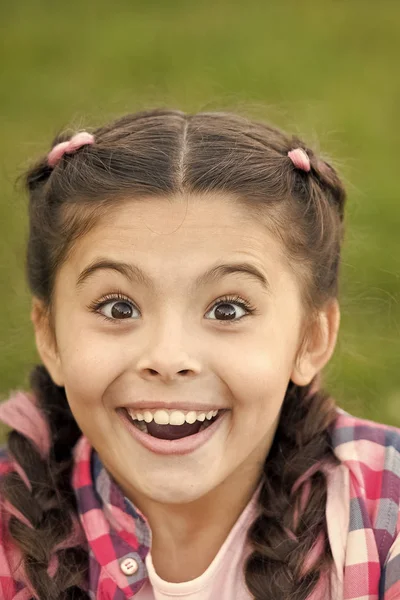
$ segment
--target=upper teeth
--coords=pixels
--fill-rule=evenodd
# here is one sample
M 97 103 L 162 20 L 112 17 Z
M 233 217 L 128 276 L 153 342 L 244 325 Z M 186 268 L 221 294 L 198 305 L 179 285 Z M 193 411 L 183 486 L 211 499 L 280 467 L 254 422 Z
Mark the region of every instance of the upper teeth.
M 192 424 L 197 420 L 202 421 L 206 419 L 210 420 L 217 415 L 218 410 L 213 410 L 208 412 L 190 411 L 185 412 L 178 410 L 158 410 L 154 411 L 146 410 L 142 412 L 127 408 L 128 413 L 133 420 L 144 421 L 149 424 L 154 419 L 155 423 L 160 424 L 164 424 L 181 425 L 185 422 Z

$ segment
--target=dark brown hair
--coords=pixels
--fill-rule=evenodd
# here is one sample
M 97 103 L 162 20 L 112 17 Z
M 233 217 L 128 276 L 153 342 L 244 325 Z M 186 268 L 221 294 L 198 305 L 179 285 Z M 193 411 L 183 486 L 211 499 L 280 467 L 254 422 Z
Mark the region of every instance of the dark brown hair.
M 298 279 L 305 308 L 311 316 L 328 300 L 337 297 L 345 199 L 345 191 L 334 169 L 319 157 L 298 138 L 289 136 L 273 127 L 229 113 L 202 113 L 190 115 L 174 110 L 154 110 L 125 116 L 93 131 L 95 142 L 63 157 L 54 168 L 49 168 L 45 156 L 26 173 L 30 224 L 27 254 L 27 276 L 32 294 L 42 300 L 50 314 L 56 273 L 77 239 L 88 231 L 106 211 L 122 198 L 137 198 L 147 202 L 153 197 L 170 197 L 178 193 L 229 193 L 234 201 L 246 206 L 249 215 L 263 219 L 271 231 L 282 241 L 287 261 Z M 258 516 L 248 532 L 253 551 L 245 565 L 246 584 L 256 600 L 304 600 L 324 577 L 328 583 L 333 561 L 327 533 L 325 510 L 327 495 L 327 469 L 338 464 L 331 445 L 330 432 L 336 417 L 336 407 L 332 398 L 314 383 L 301 387 L 290 381 L 283 403 L 280 421 L 263 470 Z M 31 373 L 31 385 L 51 428 L 53 444 L 48 461 L 44 461 L 26 437 L 13 430 L 9 435 L 8 448 L 32 483 L 32 490 L 27 488 L 17 473 L 12 473 L 3 480 L 3 494 L 35 527 L 34 531 L 14 516 L 10 521 L 10 532 L 23 554 L 27 574 L 39 599 L 56 600 L 88 597 L 84 590 L 88 574 L 87 547 L 75 547 L 58 551 L 59 566 L 55 577 L 49 578 L 47 568 L 55 547 L 71 530 L 76 506 L 70 479 L 72 464 L 71 451 L 81 433 L 70 411 L 64 388 L 56 385 L 43 365 L 37 365 Z M 304 148 L 310 158 L 311 169 L 308 173 L 295 167 L 286 153 L 296 147 Z M 307 560 L 318 541 L 320 550 L 317 560 Z M 64 134 L 53 140 L 53 146 L 71 136 Z M 323 597 L 329 599 L 330 591 L 326 587 Z M 305 480 L 293 487 L 306 472 Z

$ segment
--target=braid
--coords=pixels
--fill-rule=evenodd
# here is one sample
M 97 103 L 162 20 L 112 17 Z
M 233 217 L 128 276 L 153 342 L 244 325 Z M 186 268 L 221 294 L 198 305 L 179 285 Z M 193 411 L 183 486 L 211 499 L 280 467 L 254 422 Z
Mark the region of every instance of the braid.
M 30 377 L 31 386 L 41 410 L 45 415 L 51 432 L 51 455 L 44 459 L 33 442 L 17 431 L 11 431 L 8 436 L 8 448 L 18 468 L 5 476 L 2 482 L 2 494 L 10 509 L 9 532 L 22 553 L 25 573 L 38 600 L 78 600 L 88 598 L 87 592 L 77 586 L 85 588 L 88 556 L 77 533 L 79 529 L 75 497 L 70 483 L 72 466 L 72 449 L 81 434 L 69 408 L 64 389 L 54 383 L 44 366 L 38 365 L 33 370 Z
M 329 437 L 329 429 L 336 417 L 336 408 L 333 399 L 321 390 L 310 392 L 311 384 L 302 388 L 290 382 L 282 408 L 281 416 L 272 447 L 264 465 L 263 482 L 259 497 L 260 513 L 249 530 L 248 538 L 254 550 L 247 560 L 245 567 L 246 584 L 256 600 L 306 600 L 320 579 L 328 576 L 333 560 L 328 538 L 325 511 L 327 496 L 327 483 L 325 473 L 339 462 L 333 453 Z M 325 588 L 320 599 L 330 598 Z

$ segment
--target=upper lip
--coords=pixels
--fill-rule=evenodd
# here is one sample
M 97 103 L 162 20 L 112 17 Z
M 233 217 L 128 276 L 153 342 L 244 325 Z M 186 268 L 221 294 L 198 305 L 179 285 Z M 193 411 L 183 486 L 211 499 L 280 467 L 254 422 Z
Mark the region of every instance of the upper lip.
M 180 410 L 184 412 L 193 411 L 197 411 L 208 412 L 212 410 L 223 410 L 226 408 L 216 405 L 211 406 L 203 403 L 194 403 L 190 402 L 182 403 L 165 402 L 155 401 L 143 401 L 145 402 L 129 403 L 125 404 L 120 408 L 125 408 L 138 411 L 147 410 Z

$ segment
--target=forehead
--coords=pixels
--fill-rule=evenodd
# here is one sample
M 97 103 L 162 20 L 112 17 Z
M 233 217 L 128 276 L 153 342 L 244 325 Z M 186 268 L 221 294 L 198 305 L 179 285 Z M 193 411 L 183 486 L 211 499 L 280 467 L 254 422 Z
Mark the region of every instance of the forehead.
M 132 263 L 139 266 L 150 275 L 154 273 L 159 278 L 193 278 L 214 263 L 236 260 L 251 262 L 264 271 L 268 279 L 274 279 L 286 271 L 281 243 L 268 230 L 265 223 L 250 214 L 246 208 L 231 197 L 207 194 L 203 196 L 177 196 L 166 198 L 125 199 L 112 206 L 90 231 L 76 242 L 68 261 L 68 268 L 78 274 L 100 256 Z

